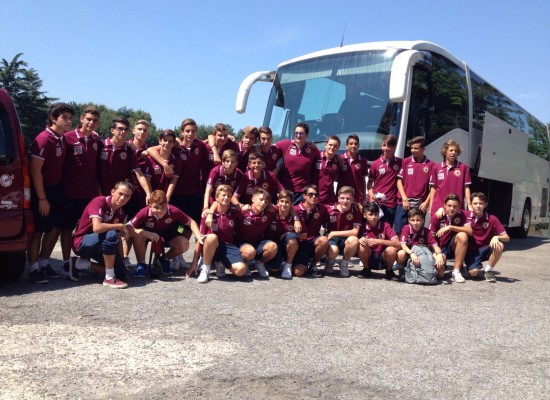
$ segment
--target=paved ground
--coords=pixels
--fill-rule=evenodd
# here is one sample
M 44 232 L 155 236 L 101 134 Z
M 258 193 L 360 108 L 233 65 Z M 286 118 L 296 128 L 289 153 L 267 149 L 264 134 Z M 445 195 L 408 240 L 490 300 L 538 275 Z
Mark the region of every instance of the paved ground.
M 464 284 L 451 283 L 428 287 L 385 281 L 379 273 L 372 279 L 326 277 L 321 279 L 263 280 L 213 279 L 205 286 L 179 275 L 170 281 L 134 281 L 128 290 L 112 290 L 99 285 L 97 279 L 88 278 L 77 284 L 61 279 L 39 286 L 24 281 L 0 284 L 0 399 L 69 398 L 96 399 L 157 399 L 172 398 L 245 399 L 269 398 L 280 399 L 375 399 L 379 398 L 408 399 L 550 399 L 550 291 L 550 239 L 531 238 L 511 242 L 496 274 L 498 283 L 468 281 Z

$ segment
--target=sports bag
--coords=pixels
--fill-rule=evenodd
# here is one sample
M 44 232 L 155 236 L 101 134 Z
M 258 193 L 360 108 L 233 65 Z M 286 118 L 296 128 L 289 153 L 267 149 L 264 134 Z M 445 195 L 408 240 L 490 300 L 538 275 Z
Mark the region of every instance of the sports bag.
M 424 284 L 428 285 L 437 284 L 437 272 L 432 254 L 428 247 L 414 245 L 411 250 L 415 253 L 420 260 L 420 266 L 416 268 L 410 257 L 405 266 L 405 282 L 410 283 Z

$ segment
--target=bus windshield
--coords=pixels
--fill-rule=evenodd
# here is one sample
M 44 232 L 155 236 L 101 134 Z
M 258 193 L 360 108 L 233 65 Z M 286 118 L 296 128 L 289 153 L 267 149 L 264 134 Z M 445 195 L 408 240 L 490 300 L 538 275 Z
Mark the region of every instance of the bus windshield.
M 294 127 L 298 122 L 307 122 L 310 128 L 309 141 L 324 142 L 328 136 L 337 135 L 344 143 L 349 134 L 355 134 L 359 136 L 362 149 L 380 149 L 382 137 L 387 134 L 397 132 L 396 119 L 389 100 L 389 84 L 392 61 L 397 52 L 392 51 L 368 51 L 331 55 L 284 65 L 278 70 L 269 100 L 264 123 L 272 129 L 275 140 L 292 138 Z

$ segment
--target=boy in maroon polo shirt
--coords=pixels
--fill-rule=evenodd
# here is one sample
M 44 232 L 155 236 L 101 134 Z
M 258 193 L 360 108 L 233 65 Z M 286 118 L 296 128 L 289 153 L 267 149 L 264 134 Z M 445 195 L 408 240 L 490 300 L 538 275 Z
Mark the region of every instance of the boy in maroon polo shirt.
M 437 219 L 433 218 L 430 221 L 430 229 L 443 253 L 446 260 L 454 257 L 454 265 L 452 275 L 455 282 L 460 283 L 464 283 L 465 281 L 460 271 L 462 267 L 468 246 L 468 237 L 472 235 L 472 228 L 470 222 L 464 213 L 460 208 L 460 201 L 458 196 L 454 194 L 450 194 L 445 199 L 445 209 L 441 216 Z
M 260 151 L 263 156 L 264 166 L 266 169 L 272 172 L 277 176 L 279 171 L 277 164 L 282 158 L 281 151 L 274 145 L 272 145 L 273 139 L 272 131 L 268 126 L 263 126 L 259 128 Z
M 469 220 L 471 224 L 473 232 L 469 239 L 468 249 L 465 260 L 470 277 L 474 278 L 478 276 L 483 261 L 488 261 L 487 265 L 483 268 L 485 280 L 492 283 L 497 281 L 491 272 L 502 256 L 504 249 L 503 243 L 509 242 L 510 238 L 498 218 L 485 212 L 487 204 L 487 198 L 482 192 L 474 192 L 471 197 L 471 202 L 473 210 L 470 214 Z
M 202 195 L 203 195 L 201 181 L 202 176 L 206 177 L 210 171 L 207 167 L 208 152 L 203 141 L 197 138 L 197 124 L 192 118 L 186 118 L 181 124 L 180 138 L 178 138 L 178 143 L 173 150 L 174 154 L 182 160 L 180 171 L 173 171 L 169 164 L 160 157 L 159 152 L 159 147 L 155 146 L 148 149 L 149 155 L 164 168 L 167 177 L 171 177 L 174 173 L 179 175 L 179 177 L 171 203 L 184 212 L 196 222 L 200 222 Z
M 243 175 L 243 172 L 237 168 L 237 156 L 234 150 L 225 150 L 222 155 L 222 165 L 216 166 L 211 170 L 207 181 L 203 204 L 203 210 L 202 217 L 205 217 L 209 208 L 215 199 L 214 195 L 218 186 L 224 184 L 229 185 L 232 189 L 233 192 L 238 185 Z
M 238 162 L 238 168 L 244 172 L 249 164 L 249 155 L 256 153 L 258 149 L 257 143 L 259 138 L 259 133 L 257 128 L 253 126 L 248 126 L 243 129 L 242 139 L 237 143 L 239 151 L 237 152 Z
M 361 226 L 361 212 L 354 204 L 354 189 L 349 186 L 340 188 L 338 195 L 338 203 L 335 204 L 328 208 L 329 222 L 327 227 L 329 246 L 327 253 L 327 259 L 324 270 L 324 274 L 332 274 L 335 260 L 341 250 L 343 257 L 339 264 L 340 277 L 349 277 L 348 263 L 351 257 L 357 254 L 359 230 Z
M 471 209 L 470 191 L 471 179 L 468 166 L 466 164 L 459 162 L 457 158 L 461 154 L 462 150 L 461 146 L 454 140 L 448 140 L 443 145 L 441 151 L 443 159 L 442 163 L 435 164 L 432 170 L 432 174 L 430 180 L 430 185 L 432 189 L 430 193 L 431 201 L 431 215 L 433 216 L 444 204 L 445 197 L 449 194 L 455 194 L 459 196 L 461 209 L 464 207 L 464 199 L 468 202 L 466 209 Z
M 420 267 L 420 258 L 411 250 L 414 245 L 425 247 L 430 247 L 435 253 L 434 259 L 438 277 L 440 279 L 444 278 L 445 266 L 445 258 L 440 247 L 439 247 L 430 230 L 424 226 L 425 218 L 425 213 L 418 208 L 411 208 L 408 212 L 408 224 L 403 227 L 400 240 L 401 248 L 397 254 L 397 264 L 402 268 L 410 257 L 413 263 L 416 267 Z M 390 266 L 390 269 L 386 269 L 386 279 L 391 279 L 396 277 Z
M 195 253 L 202 252 L 203 264 L 198 280 L 199 284 L 208 282 L 212 262 L 216 262 L 217 272 L 218 279 L 225 276 L 225 268 L 230 269 L 235 276 L 241 277 L 247 274 L 247 267 L 236 244 L 235 228 L 240 217 L 239 211 L 230 203 L 233 191 L 230 185 L 222 184 L 216 188 L 215 197 L 217 204 L 217 210 L 211 213 L 209 210 L 207 217 L 203 217 L 200 226 L 200 231 L 204 238 L 201 252 L 201 245 L 196 246 Z M 205 221 L 209 217 L 209 226 Z
M 71 258 L 69 274 L 69 278 L 74 281 L 80 280 L 78 271 L 91 269 L 99 273 L 105 272 L 104 286 L 117 289 L 125 288 L 129 285 L 124 282 L 127 271 L 120 255 L 120 236 L 127 237 L 128 233 L 124 223 L 125 215 L 123 207 L 133 194 L 133 185 L 127 180 L 116 183 L 109 196 L 100 196 L 93 199 L 84 210 L 73 236 L 73 252 L 81 258 L 75 257 Z M 91 263 L 92 258 L 97 263 Z
M 365 221 L 361 229 L 359 242 L 358 255 L 363 265 L 363 269 L 357 277 L 366 278 L 371 276 L 371 269 L 385 269 L 387 275 L 391 275 L 391 269 L 397 257 L 397 250 L 401 248 L 398 236 L 392 229 L 388 223 L 380 220 L 379 212 L 380 208 L 376 202 L 367 202 L 364 207 L 363 214 Z
M 145 265 L 146 240 L 150 240 L 156 242 L 162 240 L 165 246 L 170 246 L 169 250 L 165 255 L 160 257 L 160 262 L 163 274 L 171 274 L 170 262 L 173 258 L 186 252 L 189 247 L 189 242 L 187 238 L 182 235 L 184 225 L 188 227 L 195 236 L 197 242 L 202 244 L 202 238 L 197 224 L 184 213 L 174 206 L 168 204 L 168 198 L 164 191 L 160 190 L 155 190 L 151 195 L 149 201 L 150 205 L 145 207 L 137 213 L 127 225 L 130 236 L 135 237 L 135 247 L 138 263 L 134 272 L 134 277 L 145 277 L 147 269 Z
M 181 169 L 181 159 L 175 156 L 172 151 L 175 145 L 176 136 L 173 130 L 169 129 L 164 129 L 159 136 L 159 153 L 165 162 L 172 167 L 175 172 L 170 178 L 167 177 L 162 166 L 155 161 L 152 157 L 147 156 L 146 163 L 146 174 L 151 190 L 162 190 L 166 195 L 169 202 L 172 197 L 179 177 L 179 172 Z
M 35 228 L 28 254 L 29 263 L 31 268 L 29 275 L 29 280 L 34 283 L 47 283 L 49 278 L 56 278 L 61 277 L 49 264 L 49 259 L 54 248 L 61 229 L 64 225 L 64 207 L 66 202 L 62 182 L 64 161 L 66 154 L 66 145 L 63 139 L 63 134 L 70 130 L 74 109 L 66 103 L 55 103 L 50 106 L 47 125 L 46 129 L 37 135 L 33 142 L 31 150 L 31 161 L 30 172 L 32 180 L 31 202 L 34 216 Z
M 309 135 L 309 126 L 305 123 L 298 123 L 294 129 L 294 140 L 282 140 L 276 143 L 277 148 L 281 150 L 283 161 L 280 172 L 277 176 L 285 188 L 294 192 L 294 204 L 299 204 L 303 198 L 303 188 L 310 184 L 316 184 L 315 177 L 315 166 L 320 156 L 319 150 L 312 144 L 306 141 Z
M 320 154 L 320 158 L 317 162 L 315 168 L 315 176 L 314 180 L 318 182 L 320 197 L 319 201 L 324 204 L 336 204 L 337 198 L 335 191 L 335 184 L 338 180 L 342 163 L 341 157 L 337 154 L 340 146 L 340 139 L 336 136 L 330 136 L 325 143 L 325 149 Z
M 64 191 L 68 201 L 64 210 L 65 220 L 61 234 L 61 245 L 64 264 L 64 272 L 68 275 L 70 254 L 72 243 L 72 233 L 82 213 L 91 200 L 100 194 L 97 172 L 97 163 L 100 138 L 95 131 L 99 125 L 100 117 L 99 111 L 94 106 L 89 106 L 84 109 L 80 119 L 80 125 L 74 130 L 67 132 L 63 135 L 67 148 L 67 152 L 63 167 L 63 181 Z
M 267 208 L 270 203 L 270 195 L 266 190 L 259 188 L 255 188 L 252 197 L 252 202 L 248 209 L 241 209 L 241 215 L 237 222 L 237 227 L 238 239 L 240 243 L 240 250 L 244 261 L 249 262 L 254 260 L 254 264 L 261 278 L 268 278 L 269 274 L 266 268 L 265 264 L 269 263 L 277 268 L 281 264 L 282 259 L 278 253 L 277 244 L 270 240 L 265 239 L 265 235 L 271 223 L 275 216 L 275 212 Z
M 232 202 L 234 204 L 250 204 L 254 190 L 257 187 L 264 189 L 270 194 L 271 198 L 275 198 L 278 192 L 283 189 L 282 185 L 274 174 L 265 168 L 261 154 L 255 153 L 249 154 L 248 170 L 243 174 L 235 191 Z
M 228 128 L 224 123 L 217 123 L 214 127 L 213 133 L 205 140 L 205 143 L 208 155 L 208 159 L 206 161 L 206 170 L 209 172 L 217 165 L 221 164 L 221 157 L 224 151 L 230 149 L 236 152 L 238 159 L 240 152 L 239 145 L 234 140 L 230 140 Z
M 356 200 L 359 204 L 363 204 L 367 198 L 366 183 L 365 179 L 368 175 L 369 168 L 367 159 L 358 154 L 359 146 L 359 137 L 356 135 L 349 135 L 346 141 L 347 152 L 342 157 L 343 160 L 341 170 L 338 179 L 338 190 L 344 186 L 350 186 L 354 188 Z
M 387 135 L 383 138 L 382 145 L 382 154 L 380 158 L 372 162 L 369 170 L 367 187 L 370 201 L 374 201 L 377 199 L 376 194 L 382 194 L 384 199 L 379 201 L 381 207 L 384 214 L 384 220 L 393 226 L 397 204 L 397 176 L 402 164 L 402 160 L 394 156 L 397 143 L 396 138 L 392 135 Z
M 314 278 L 319 278 L 322 276 L 318 269 L 317 265 L 320 260 L 327 252 L 329 245 L 327 236 L 320 236 L 320 228 L 329 221 L 328 207 L 318 203 L 319 193 L 317 186 L 311 184 L 305 186 L 303 190 L 303 201 L 294 207 L 295 211 L 303 225 L 303 230 L 300 234 L 301 241 L 299 245 L 299 250 L 295 262 L 295 276 L 303 276 L 307 271 Z
M 407 222 L 407 212 L 412 207 L 418 207 L 425 213 L 429 210 L 430 204 L 430 186 L 429 184 L 434 163 L 424 155 L 425 147 L 425 138 L 421 136 L 417 136 L 408 141 L 407 145 L 411 150 L 411 156 L 406 158 L 402 162 L 402 166 L 397 176 L 398 202 L 396 210 L 395 225 L 395 230 L 398 234 Z

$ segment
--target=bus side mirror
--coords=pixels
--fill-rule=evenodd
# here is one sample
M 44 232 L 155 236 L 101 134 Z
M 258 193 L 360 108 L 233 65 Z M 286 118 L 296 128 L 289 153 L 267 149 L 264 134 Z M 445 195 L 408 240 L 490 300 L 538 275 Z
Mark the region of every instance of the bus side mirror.
M 258 81 L 273 82 L 275 77 L 276 73 L 275 71 L 260 71 L 251 74 L 244 79 L 240 86 L 237 94 L 236 103 L 236 113 L 243 114 L 246 110 L 247 103 L 249 94 L 252 86 Z
M 407 50 L 397 55 L 394 60 L 392 65 L 390 81 L 389 94 L 390 101 L 396 103 L 406 101 L 408 90 L 411 84 L 413 66 L 421 61 L 426 61 L 426 56 L 423 52 L 415 50 Z

